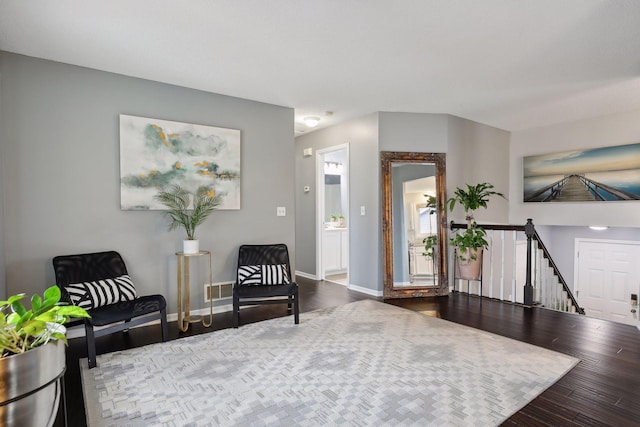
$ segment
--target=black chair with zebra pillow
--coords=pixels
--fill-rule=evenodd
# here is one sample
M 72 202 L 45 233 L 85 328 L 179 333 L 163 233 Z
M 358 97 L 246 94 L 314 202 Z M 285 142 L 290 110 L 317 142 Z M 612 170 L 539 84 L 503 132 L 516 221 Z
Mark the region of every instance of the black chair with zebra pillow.
M 96 367 L 96 351 L 95 338 L 109 334 L 127 330 L 131 327 L 159 319 L 161 322 L 162 342 L 168 339 L 165 298 L 161 295 L 138 296 L 133 283 L 128 274 L 124 261 L 119 253 L 114 251 L 101 252 L 53 257 L 53 265 L 58 287 L 61 289 L 63 300 L 86 309 L 92 318 L 84 319 L 89 368 Z M 93 327 L 101 327 L 95 331 Z
M 298 286 L 292 279 L 288 250 L 286 244 L 271 244 L 267 245 L 241 245 L 238 252 L 237 277 L 233 289 L 233 327 L 237 328 L 239 324 L 240 306 L 246 306 L 268 304 L 287 304 L 288 315 L 293 311 L 295 324 L 299 324 L 299 309 Z

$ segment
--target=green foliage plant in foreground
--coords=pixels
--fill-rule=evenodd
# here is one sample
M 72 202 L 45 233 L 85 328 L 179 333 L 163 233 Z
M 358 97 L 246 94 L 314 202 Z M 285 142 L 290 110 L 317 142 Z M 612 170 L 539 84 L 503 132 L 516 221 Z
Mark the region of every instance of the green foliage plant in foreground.
M 67 344 L 66 329 L 63 325 L 72 318 L 85 318 L 90 317 L 86 310 L 80 307 L 60 302 L 61 290 L 55 285 L 47 289 L 42 297 L 36 294 L 31 297 L 31 309 L 27 309 L 21 301 L 25 297 L 24 293 L 11 296 L 5 301 L 0 301 L 0 358 L 22 353 L 40 346 L 44 345 L 53 340 L 59 340 Z

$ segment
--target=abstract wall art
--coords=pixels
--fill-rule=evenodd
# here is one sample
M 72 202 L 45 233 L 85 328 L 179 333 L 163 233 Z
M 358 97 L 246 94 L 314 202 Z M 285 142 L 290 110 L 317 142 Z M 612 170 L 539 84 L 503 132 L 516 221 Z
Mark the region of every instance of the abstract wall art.
M 239 130 L 192 124 L 126 115 L 120 115 L 120 158 L 121 210 L 164 210 L 163 205 L 154 200 L 154 196 L 160 190 L 175 184 L 193 192 L 203 186 L 214 194 L 222 196 L 222 202 L 218 209 L 240 209 L 240 149 L 241 139 Z
M 569 151 L 524 157 L 523 162 L 523 202 L 564 202 L 609 201 L 640 200 L 640 143 L 626 145 L 612 146 L 590 149 Z

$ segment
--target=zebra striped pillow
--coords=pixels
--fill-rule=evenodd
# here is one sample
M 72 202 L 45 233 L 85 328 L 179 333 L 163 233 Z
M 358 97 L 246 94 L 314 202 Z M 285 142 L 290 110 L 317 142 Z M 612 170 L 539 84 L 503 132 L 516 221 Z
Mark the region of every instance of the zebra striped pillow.
M 123 301 L 130 301 L 136 299 L 136 292 L 135 287 L 129 275 L 124 275 L 114 278 L 82 283 L 70 284 L 65 287 L 70 296 L 72 303 L 87 310 Z
M 238 284 L 243 285 L 274 285 L 289 284 L 290 282 L 286 266 L 285 264 L 278 264 L 276 265 L 262 265 L 240 266 L 238 270 Z

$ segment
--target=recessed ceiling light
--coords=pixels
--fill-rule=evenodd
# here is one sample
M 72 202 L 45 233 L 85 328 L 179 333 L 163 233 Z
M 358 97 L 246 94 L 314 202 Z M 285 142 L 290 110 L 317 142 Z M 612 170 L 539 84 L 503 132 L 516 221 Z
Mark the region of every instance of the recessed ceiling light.
M 609 228 L 606 226 L 589 226 L 589 228 L 596 231 L 601 231 L 606 230 Z
M 304 123 L 309 127 L 313 127 L 317 126 L 320 120 L 320 118 L 316 116 L 308 116 L 304 118 Z

